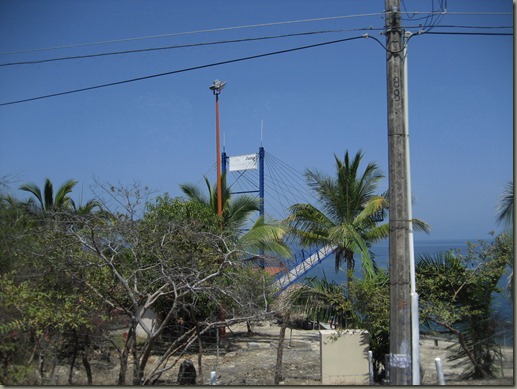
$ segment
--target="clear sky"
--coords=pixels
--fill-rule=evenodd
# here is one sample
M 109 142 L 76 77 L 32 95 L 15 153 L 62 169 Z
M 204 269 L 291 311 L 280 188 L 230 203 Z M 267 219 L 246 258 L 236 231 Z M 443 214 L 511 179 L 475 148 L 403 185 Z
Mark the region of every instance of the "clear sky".
M 301 172 L 308 168 L 334 173 L 334 157 L 363 150 L 365 163 L 374 160 L 388 176 L 386 51 L 376 40 L 363 38 L 292 52 L 182 72 L 119 85 L 15 104 L 0 106 L 0 175 L 18 179 L 11 186 L 12 193 L 23 198 L 27 195 L 16 188 L 27 181 L 42 186 L 46 176 L 57 186 L 71 178 L 80 180 L 74 192 L 76 199 L 88 200 L 94 177 L 103 182 L 128 185 L 137 180 L 161 193 L 180 195 L 180 183 L 200 183 L 203 175 L 215 178 L 215 100 L 209 88 L 215 79 L 229 81 L 220 97 L 221 130 L 228 155 L 250 154 L 259 150 L 262 126 L 264 149 Z M 295 36 L 28 64 L 0 66 L 0 104 L 180 70 L 331 41 L 358 37 L 366 33 L 384 43 L 384 0 L 246 0 L 127 0 L 0 0 L 0 64 L 16 63 L 75 56 L 295 34 Z M 506 183 L 513 179 L 513 36 L 498 36 L 420 34 L 410 39 L 408 47 L 408 84 L 412 191 L 416 200 L 412 214 L 432 225 L 431 238 L 487 238 L 488 231 L 496 229 L 495 209 Z M 434 25 L 430 32 L 459 32 L 510 33 L 511 28 L 466 28 L 513 26 L 512 0 L 404 0 L 402 25 L 413 34 Z M 428 15 L 446 5 L 445 15 Z M 388 188 L 387 177 L 379 190 Z

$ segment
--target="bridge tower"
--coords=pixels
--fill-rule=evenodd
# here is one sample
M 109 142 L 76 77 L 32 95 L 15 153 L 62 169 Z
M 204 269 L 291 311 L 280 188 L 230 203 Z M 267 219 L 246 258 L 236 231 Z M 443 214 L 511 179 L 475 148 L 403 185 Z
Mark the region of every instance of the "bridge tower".
M 258 153 L 232 157 L 228 156 L 224 149 L 222 153 L 222 171 L 224 175 L 229 171 L 240 171 L 258 169 L 259 175 L 258 190 L 251 190 L 235 192 L 231 194 L 259 193 L 260 207 L 259 213 L 261 217 L 265 215 L 265 207 L 264 202 L 265 196 L 264 173 L 264 168 L 265 152 L 264 147 L 261 146 Z

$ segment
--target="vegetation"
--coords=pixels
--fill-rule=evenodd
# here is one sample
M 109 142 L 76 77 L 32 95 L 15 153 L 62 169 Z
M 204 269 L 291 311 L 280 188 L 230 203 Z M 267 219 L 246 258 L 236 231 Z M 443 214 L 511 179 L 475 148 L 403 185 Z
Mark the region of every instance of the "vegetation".
M 208 197 L 193 186 L 181 186 L 188 199 L 164 195 L 151 198 L 148 190 L 137 185 L 126 187 L 105 185 L 100 188 L 107 198 L 98 197 L 77 208 L 70 195 L 77 181 L 69 180 L 54 192 L 52 182 L 47 179 L 43 188 L 28 183 L 19 189 L 34 196 L 26 202 L 3 193 L 0 197 L 0 384 L 56 384 L 56 368 L 67 364 L 69 385 L 76 384 L 74 373 L 80 360 L 90 384 L 96 384 L 90 361 L 112 350 L 119 368 L 118 384 L 155 384 L 176 365 L 186 350 L 197 349 L 200 377 L 207 335 L 233 323 L 260 319 L 271 315 L 272 292 L 267 274 L 259 269 L 243 266 L 242 259 L 267 254 L 287 256 L 291 253 L 283 241 L 287 231 L 281 224 L 258 217 L 253 224 L 250 217 L 258 210 L 258 200 L 244 196 L 233 198 L 223 179 L 223 221 L 218 217 L 216 191 L 207 181 Z M 336 267 L 347 264 L 349 282 L 345 285 L 314 278 L 294 289 L 280 305 L 279 312 L 284 320 L 279 344 L 275 382 L 282 380 L 282 345 L 288 320 L 301 313 L 315 320 L 332 322 L 338 329 L 361 328 L 368 330 L 377 379 L 381 379 L 385 353 L 389 353 L 389 276 L 385 270 L 375 268 L 369 250 L 373 243 L 387 236 L 387 223 L 380 224 L 378 216 L 385 218 L 389 211 L 388 196 L 375 194 L 381 175 L 373 162 L 360 174 L 361 152 L 351 160 L 347 152 L 343 161 L 336 157 L 336 178 L 308 171 L 307 180 L 319 196 L 321 208 L 306 204 L 294 204 L 288 224 L 304 244 L 323 244 L 336 246 Z M 422 256 L 417 269 L 421 326 L 428 331 L 445 331 L 459 338 L 453 357 L 465 367 L 463 378 L 483 378 L 496 376 L 498 352 L 492 319 L 492 298 L 504 273 L 513 269 L 513 240 L 510 233 L 502 233 L 489 242 L 470 243 L 467 255 Z M 513 186 L 511 196 L 504 196 L 499 215 L 502 221 L 513 215 Z M 362 254 L 365 278 L 353 278 L 354 255 Z M 117 321 L 123 334 L 115 335 L 112 326 Z M 425 223 L 416 221 L 418 227 L 427 230 Z M 132 379 L 126 379 L 132 369 Z M 150 363 L 153 353 L 157 359 Z
M 445 253 L 434 256 L 425 255 L 420 257 L 417 266 L 417 287 L 420 297 L 420 316 L 427 330 L 440 330 L 448 332 L 458 337 L 458 345 L 453 348 L 452 360 L 457 360 L 459 366 L 466 366 L 461 378 L 492 378 L 497 376 L 497 362 L 500 351 L 495 341 L 495 327 L 493 323 L 492 304 L 494 293 L 500 292 L 497 285 L 506 270 L 509 258 L 513 258 L 513 241 L 503 234 L 497 237 L 490 243 L 483 241 L 470 245 L 466 256 Z
M 51 183 L 47 181 L 45 196 L 32 187 L 35 198 L 42 199 L 36 211 L 32 200 L 25 203 L 3 196 L 1 204 L 0 240 L 3 266 L 0 276 L 1 305 L 0 334 L 0 376 L 3 384 L 31 383 L 40 384 L 55 384 L 54 368 L 68 359 L 70 366 L 69 384 L 73 384 L 73 370 L 77 357 L 81 358 L 86 371 L 90 371 L 88 383 L 93 383 L 89 359 L 93 348 L 102 349 L 108 341 L 118 350 L 119 372 L 118 384 L 125 384 L 128 364 L 132 360 L 133 384 L 156 383 L 163 373 L 175 365 L 186 348 L 196 343 L 200 354 L 198 362 L 201 369 L 202 337 L 212 330 L 235 322 L 256 319 L 265 315 L 270 292 L 266 274 L 243 266 L 235 259 L 241 256 L 241 247 L 230 232 L 221 234 L 219 221 L 212 211 L 197 202 L 161 196 L 146 204 L 139 218 L 138 204 L 148 195 L 140 188 L 104 188 L 112 203 L 125 205 L 121 208 L 87 213 L 77 212 L 68 197 L 74 182 L 70 181 L 53 196 Z M 126 335 L 121 342 L 114 339 L 107 326 L 116 317 L 125 319 Z M 149 359 L 156 346 L 165 336 L 171 340 L 155 364 L 149 368 Z M 184 323 L 180 333 L 168 334 L 173 323 Z M 225 318 L 221 318 L 217 313 L 220 306 L 225 307 Z M 150 311 L 157 315 L 157 320 L 147 321 Z
M 420 317 L 422 329 L 428 332 L 446 332 L 458 338 L 458 345 L 453 347 L 451 360 L 457 361 L 457 366 L 465 366 L 461 379 L 492 378 L 497 377 L 501 350 L 495 341 L 495 330 L 492 304 L 494 293 L 500 292 L 497 286 L 499 281 L 506 271 L 508 262 L 513 256 L 513 242 L 506 234 L 498 235 L 491 243 L 483 241 L 469 245 L 468 254 L 464 256 L 446 253 L 435 256 L 423 255 L 419 257 L 417 268 L 417 284 L 420 297 Z M 374 359 L 374 373 L 378 382 L 383 376 L 384 356 L 389 353 L 389 319 L 389 274 L 384 270 L 378 270 L 373 277 L 354 279 L 347 286 L 315 278 L 306 279 L 304 285 L 293 292 L 289 297 L 289 303 L 294 312 L 302 312 L 315 321 L 330 322 L 338 329 L 366 329 L 370 335 L 370 345 Z
M 237 239 L 240 246 L 243 252 L 247 256 L 262 255 L 269 253 L 285 257 L 290 257 L 291 253 L 290 249 L 283 239 L 286 234 L 286 229 L 282 227 L 279 223 L 273 220 L 267 220 L 262 216 L 258 217 L 252 225 L 248 226 L 254 214 L 260 210 L 260 199 L 247 195 L 240 195 L 236 197 L 232 197 L 230 189 L 226 184 L 226 176 L 224 173 L 221 180 L 222 190 L 222 219 L 220 222 L 221 230 Z M 205 176 L 205 181 L 207 188 L 208 196 L 195 186 L 188 184 L 182 184 L 180 187 L 189 200 L 201 205 L 216 215 L 218 210 L 217 185 L 211 186 Z
M 68 247 L 68 252 L 78 257 L 82 255 L 81 247 L 73 242 L 64 232 L 73 225 L 65 223 L 62 212 L 50 206 L 43 211 L 34 212 L 32 201 L 23 202 L 2 194 L 0 209 L 0 251 L 1 255 L 0 282 L 0 375 L 4 384 L 30 383 L 53 384 L 54 377 L 53 372 L 62 353 L 69 349 L 71 371 L 77 356 L 81 356 L 86 372 L 90 372 L 88 359 L 91 343 L 91 336 L 98 328 L 96 321 L 100 314 L 96 297 L 86 293 L 85 284 L 72 281 L 70 275 L 74 270 L 70 265 L 70 257 L 64 255 L 60 247 Z
M 247 195 L 242 195 L 232 199 L 230 188 L 226 184 L 226 176 L 224 173 L 221 178 L 222 194 L 222 219 L 221 223 L 224 229 L 230 229 L 236 231 L 243 230 L 248 222 L 250 217 L 254 212 L 258 212 L 260 208 L 260 199 Z M 180 187 L 189 200 L 197 202 L 212 210 L 213 213 L 217 215 L 218 207 L 218 194 L 217 185 L 212 186 L 205 176 L 205 181 L 208 193 L 206 196 L 198 187 L 188 184 L 182 184 Z
M 426 255 L 419 257 L 417 285 L 421 300 L 420 307 L 420 323 L 428 330 L 436 330 L 437 327 L 458 337 L 459 342 L 451 358 L 466 368 L 461 378 L 487 378 L 496 376 L 499 350 L 495 342 L 492 309 L 492 300 L 499 281 L 509 266 L 513 270 L 513 238 L 503 233 L 495 238 L 492 243 L 481 241 L 476 244 L 469 244 L 468 254 L 464 257 L 448 253 L 434 257 Z M 348 286 L 339 285 L 326 279 L 307 278 L 304 285 L 289 296 L 291 308 L 304 313 L 314 320 L 332 322 L 338 328 L 362 328 L 368 330 L 374 358 L 374 372 L 378 381 L 382 374 L 385 355 L 389 353 L 389 305 L 389 277 L 387 272 L 372 268 L 363 279 L 355 279 L 349 271 Z M 336 263 L 337 268 L 341 257 L 351 264 L 355 248 L 369 248 L 369 232 L 382 230 L 371 220 L 361 225 L 361 214 L 373 217 L 372 213 L 366 213 L 371 195 L 358 202 L 356 193 L 369 193 L 365 190 L 352 190 L 361 187 L 358 183 L 373 182 L 379 177 L 374 166 L 369 165 L 360 179 L 355 179 L 361 154 L 357 154 L 351 165 L 346 153 L 343 163 L 336 158 L 339 178 L 333 179 L 308 172 L 312 185 L 318 192 L 329 217 L 311 205 L 295 205 L 290 220 L 298 230 L 303 242 L 331 243 L 337 246 Z M 500 207 L 499 220 L 508 220 L 513 214 L 513 186 L 508 186 Z M 346 217 L 347 204 L 368 204 L 351 212 L 356 218 Z M 340 236 L 353 239 L 331 240 L 340 230 L 347 231 Z M 382 209 L 371 207 L 375 212 L 386 211 L 387 201 Z M 422 229 L 427 229 L 424 223 L 418 222 Z M 374 233 L 374 238 L 383 235 Z M 337 218 L 342 224 L 334 223 Z
M 306 279 L 304 285 L 293 291 L 288 297 L 289 303 L 293 312 L 303 313 L 314 321 L 331 323 L 337 330 L 350 329 L 364 329 L 368 331 L 370 338 L 370 348 L 373 352 L 375 380 L 379 382 L 384 375 L 383 368 L 385 359 L 385 355 L 389 353 L 389 276 L 385 270 L 377 270 L 373 276 L 360 279 L 353 279 L 348 286 L 340 285 L 335 282 L 329 282 L 326 278 L 322 279 L 314 278 Z

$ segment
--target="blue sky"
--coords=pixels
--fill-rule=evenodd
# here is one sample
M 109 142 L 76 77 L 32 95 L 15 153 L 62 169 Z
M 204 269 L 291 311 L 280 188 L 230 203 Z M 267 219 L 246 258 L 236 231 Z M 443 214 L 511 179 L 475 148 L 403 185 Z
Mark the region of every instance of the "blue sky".
M 184 72 L 121 85 L 16 104 L 0 106 L 0 176 L 15 177 L 11 193 L 24 197 L 16 188 L 27 181 L 42 185 L 48 176 L 56 186 L 71 178 L 80 180 L 74 195 L 88 200 L 93 180 L 128 185 L 137 180 L 161 193 L 180 195 L 180 183 L 200 183 L 204 174 L 215 180 L 215 120 L 214 97 L 208 88 L 215 79 L 229 81 L 220 97 L 221 129 L 229 156 L 256 153 L 262 138 L 264 149 L 301 173 L 308 168 L 333 174 L 334 157 L 363 150 L 365 163 L 373 160 L 388 175 L 386 76 L 386 52 L 374 39 L 363 38 L 289 53 Z M 70 1 L 2 0 L 0 4 L 0 64 L 101 53 L 334 30 L 330 32 L 263 40 L 0 67 L 0 104 L 319 43 L 369 34 L 384 43 L 384 0 L 213 1 L 117 0 Z M 506 183 L 513 179 L 513 37 L 507 36 L 421 35 L 413 37 L 409 43 L 408 85 L 412 189 L 416 201 L 412 214 L 432 225 L 431 238 L 486 238 L 488 231 L 496 229 L 495 208 Z M 447 3 L 447 11 L 432 32 L 470 31 L 510 33 L 511 29 L 469 29 L 446 26 L 513 26 L 513 3 L 508 0 L 481 1 L 465 0 L 405 0 L 403 26 L 413 33 L 438 19 L 423 19 L 442 3 Z M 388 189 L 387 177 L 379 190 Z M 44 50 L 63 46 L 75 47 Z

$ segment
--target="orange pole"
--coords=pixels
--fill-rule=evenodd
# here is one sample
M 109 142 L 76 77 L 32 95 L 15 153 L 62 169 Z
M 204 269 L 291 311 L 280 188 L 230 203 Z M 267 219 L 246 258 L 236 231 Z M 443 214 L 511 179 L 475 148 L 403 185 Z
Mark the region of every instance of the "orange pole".
M 218 96 L 220 92 L 220 89 L 218 89 L 214 81 L 214 87 L 213 91 L 216 97 L 216 145 L 217 177 L 217 213 L 220 218 L 221 216 L 221 232 L 223 228 L 222 219 L 222 191 L 221 168 L 220 136 L 219 117 L 219 100 Z M 222 305 L 220 305 L 220 310 L 219 314 L 221 322 L 225 320 L 225 314 L 224 309 Z M 224 325 L 218 329 L 220 336 L 225 336 L 226 333 Z
M 217 214 L 222 217 L 222 191 L 221 168 L 221 161 L 220 142 L 220 138 L 219 115 L 219 105 L 218 92 L 216 95 L 216 142 L 217 164 L 217 194 L 218 198 L 217 209 Z

